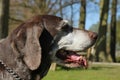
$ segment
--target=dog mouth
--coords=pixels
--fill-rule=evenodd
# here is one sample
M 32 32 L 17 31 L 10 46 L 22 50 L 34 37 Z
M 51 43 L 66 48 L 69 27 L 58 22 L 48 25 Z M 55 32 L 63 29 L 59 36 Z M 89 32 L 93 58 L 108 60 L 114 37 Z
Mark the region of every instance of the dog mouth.
M 61 49 L 57 51 L 56 56 L 57 58 L 61 60 L 64 65 L 64 66 L 73 68 L 74 67 L 82 67 L 87 68 L 88 66 L 88 64 L 86 58 L 79 54 L 76 53 L 78 52 L 72 51 L 67 50 Z

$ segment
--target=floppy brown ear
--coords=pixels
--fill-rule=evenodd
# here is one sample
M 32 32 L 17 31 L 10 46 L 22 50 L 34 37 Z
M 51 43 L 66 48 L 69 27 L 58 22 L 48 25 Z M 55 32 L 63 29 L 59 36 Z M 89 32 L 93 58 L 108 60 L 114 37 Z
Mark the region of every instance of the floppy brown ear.
M 24 58 L 23 59 L 28 67 L 32 70 L 34 70 L 38 68 L 41 62 L 41 47 L 39 42 L 39 38 L 42 32 L 42 28 L 40 26 L 34 25 L 36 26 L 28 27 L 26 29 L 26 41 L 25 46 L 23 51 L 24 53 Z

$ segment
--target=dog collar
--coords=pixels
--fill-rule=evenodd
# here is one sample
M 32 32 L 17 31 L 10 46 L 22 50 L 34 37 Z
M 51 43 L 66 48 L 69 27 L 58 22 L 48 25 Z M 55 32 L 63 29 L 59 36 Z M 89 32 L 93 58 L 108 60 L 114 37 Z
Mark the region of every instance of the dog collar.
M 7 66 L 4 62 L 0 60 L 0 68 L 1 70 L 5 70 L 16 80 L 25 80 L 21 78 L 20 77 L 15 71 L 14 71 Z

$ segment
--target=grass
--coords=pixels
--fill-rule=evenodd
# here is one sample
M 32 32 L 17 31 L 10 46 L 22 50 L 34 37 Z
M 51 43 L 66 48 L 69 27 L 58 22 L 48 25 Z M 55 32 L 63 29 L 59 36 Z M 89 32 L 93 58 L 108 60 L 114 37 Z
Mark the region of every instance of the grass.
M 92 66 L 86 70 L 82 69 L 73 69 L 68 71 L 66 70 L 60 69 L 60 68 L 55 71 L 49 71 L 49 72 L 46 77 L 45 76 L 43 80 L 120 80 L 120 66 L 110 65 L 94 65 Z

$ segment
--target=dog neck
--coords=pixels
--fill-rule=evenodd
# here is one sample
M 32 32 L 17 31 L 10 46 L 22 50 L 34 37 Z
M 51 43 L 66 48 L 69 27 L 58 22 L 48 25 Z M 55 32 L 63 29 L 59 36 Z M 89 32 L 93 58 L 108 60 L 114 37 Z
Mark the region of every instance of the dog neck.
M 15 71 L 14 71 L 7 66 L 4 62 L 0 60 L 0 67 L 1 71 L 5 70 L 16 80 L 25 80 L 21 78 L 20 77 Z
M 7 76 L 6 78 L 7 75 L 10 79 L 8 80 L 14 80 L 12 79 L 17 80 L 24 80 L 22 79 L 26 80 L 30 80 L 32 76 L 31 77 L 31 72 L 27 66 L 27 65 L 23 63 L 23 54 L 20 53 L 16 45 L 15 44 L 14 40 L 12 41 L 10 36 L 9 36 L 4 40 L 0 41 L 0 80 L 5 80 L 3 79 L 7 80 Z M 17 79 L 17 75 L 16 78 L 13 78 L 14 74 L 16 75 L 17 73 L 20 79 Z M 9 75 L 10 73 L 11 71 L 11 75 Z M 4 75 L 4 77 L 1 76 Z M 7 48 L 7 52 L 6 50 Z M 4 64 L 1 64 L 2 63 Z

